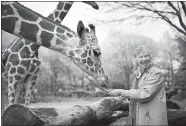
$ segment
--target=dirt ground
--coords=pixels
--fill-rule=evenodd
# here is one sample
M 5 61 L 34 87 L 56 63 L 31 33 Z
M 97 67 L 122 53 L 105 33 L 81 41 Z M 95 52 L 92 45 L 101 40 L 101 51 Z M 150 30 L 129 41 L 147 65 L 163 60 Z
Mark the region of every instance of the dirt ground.
M 95 102 L 103 98 L 100 97 L 96 98 L 65 98 L 55 97 L 49 96 L 51 97 L 37 97 L 38 102 L 37 100 L 35 103 L 31 103 L 31 107 L 30 105 L 31 109 L 33 107 L 47 107 L 45 108 L 51 107 L 55 107 L 53 108 L 58 107 L 63 108 L 65 109 L 71 107 L 75 105 L 83 105 L 87 106 L 90 105 Z M 2 113 L 4 109 L 3 106 L 6 107 L 7 107 L 8 104 L 7 97 L 3 97 L 4 99 L 2 101 Z
M 41 102 L 33 103 L 32 102 L 31 107 L 58 107 L 60 106 L 62 108 L 67 108 L 71 107 L 75 105 L 83 105 L 87 106 L 92 104 L 97 101 L 101 99 L 100 97 L 98 98 L 54 98 L 54 100 L 49 102 Z

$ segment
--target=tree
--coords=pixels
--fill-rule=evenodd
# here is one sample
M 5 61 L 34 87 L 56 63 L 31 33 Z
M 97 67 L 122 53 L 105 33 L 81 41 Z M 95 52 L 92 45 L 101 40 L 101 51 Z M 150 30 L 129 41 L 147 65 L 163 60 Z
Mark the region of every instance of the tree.
M 124 14 L 130 13 L 131 15 L 128 17 L 120 17 L 116 19 L 113 19 L 109 21 L 104 21 L 107 22 L 122 22 L 128 19 L 135 19 L 141 23 L 149 19 L 152 19 L 152 21 L 162 20 L 166 22 L 171 26 L 175 28 L 179 33 L 181 33 L 186 36 L 186 2 L 181 1 L 179 2 L 169 2 L 171 1 L 165 2 L 148 1 L 144 2 L 118 2 L 106 3 L 108 7 L 110 8 L 103 11 L 105 12 L 109 12 L 121 9 L 126 9 L 123 11 L 127 13 Z
M 103 59 L 106 60 L 107 60 L 107 62 L 103 64 L 107 66 L 108 66 L 109 78 L 115 82 L 117 81 L 117 83 L 121 82 L 123 84 L 123 88 L 128 89 L 130 88 L 131 82 L 131 76 L 135 68 L 134 64 L 135 65 L 133 57 L 133 53 L 137 46 L 145 46 L 152 50 L 153 55 L 156 56 L 157 53 L 156 44 L 153 39 L 150 38 L 145 36 L 130 34 L 127 35 L 122 33 L 121 29 L 118 33 L 118 31 L 113 29 L 108 36 L 109 36 L 107 40 L 106 38 L 107 43 L 110 43 L 110 47 L 111 45 L 109 52 L 107 52 L 107 55 L 108 59 Z M 105 58 L 104 55 L 103 58 Z

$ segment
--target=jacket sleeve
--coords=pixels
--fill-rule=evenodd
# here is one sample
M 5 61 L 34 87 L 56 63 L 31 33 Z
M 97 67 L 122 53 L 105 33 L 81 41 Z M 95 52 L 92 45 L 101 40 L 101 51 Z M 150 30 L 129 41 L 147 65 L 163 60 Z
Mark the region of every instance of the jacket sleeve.
M 136 100 L 143 103 L 143 102 L 147 102 L 151 100 L 161 89 L 163 86 L 163 76 L 161 72 L 153 72 L 151 76 L 149 78 L 143 85 L 141 88 L 137 89 L 135 89 L 125 90 L 121 92 L 121 96 L 129 98 L 133 100 Z

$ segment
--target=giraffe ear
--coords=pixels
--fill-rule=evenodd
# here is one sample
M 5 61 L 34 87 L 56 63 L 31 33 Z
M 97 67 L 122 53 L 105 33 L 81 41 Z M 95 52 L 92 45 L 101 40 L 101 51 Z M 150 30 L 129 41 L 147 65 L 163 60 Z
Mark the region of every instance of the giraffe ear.
M 95 33 L 95 26 L 92 24 L 87 25 L 90 27 L 90 31 L 94 33 Z
M 77 33 L 80 39 L 81 38 L 82 38 L 84 33 L 85 27 L 82 21 L 80 20 L 78 23 L 77 29 Z

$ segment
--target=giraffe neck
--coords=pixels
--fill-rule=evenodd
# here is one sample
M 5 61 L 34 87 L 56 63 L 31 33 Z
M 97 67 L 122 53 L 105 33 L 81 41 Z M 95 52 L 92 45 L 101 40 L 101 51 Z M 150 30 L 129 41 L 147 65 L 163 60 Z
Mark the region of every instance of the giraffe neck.
M 62 2 L 60 1 L 57 5 L 56 9 L 46 18 L 48 18 L 56 22 L 61 23 L 62 21 L 63 20 L 70 9 L 73 3 L 74 2 Z M 25 44 L 26 42 L 27 44 L 28 42 L 27 47 L 28 45 L 29 44 L 31 51 L 36 54 L 38 54 L 38 50 L 40 46 L 34 43 L 30 42 L 27 40 L 25 40 Z M 19 51 L 22 47 L 23 46 L 19 47 L 20 43 L 21 42 L 13 41 L 7 49 L 12 48 L 14 48 L 15 50 L 15 46 L 17 51 L 18 49 Z M 24 40 L 25 39 L 18 39 L 20 41 Z
M 70 9 L 73 4 L 73 2 L 62 2 L 60 1 L 57 6 L 55 10 L 47 17 L 50 19 L 51 19 L 56 22 L 61 23 Z
M 77 39 L 79 39 L 75 33 L 68 28 L 62 25 L 56 23 L 48 19 L 29 9 L 15 2 L 3 2 L 2 5 L 2 29 L 10 33 L 15 35 L 26 39 L 33 42 L 37 43 L 37 45 L 43 46 L 50 49 L 66 54 L 66 49 L 69 49 L 67 44 L 65 43 L 74 39 L 77 41 Z

